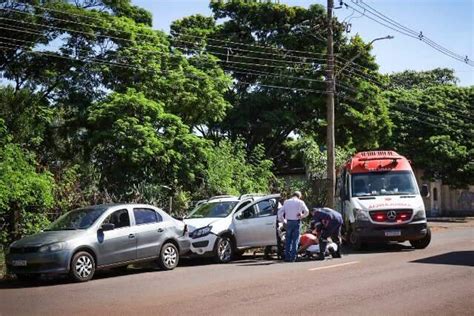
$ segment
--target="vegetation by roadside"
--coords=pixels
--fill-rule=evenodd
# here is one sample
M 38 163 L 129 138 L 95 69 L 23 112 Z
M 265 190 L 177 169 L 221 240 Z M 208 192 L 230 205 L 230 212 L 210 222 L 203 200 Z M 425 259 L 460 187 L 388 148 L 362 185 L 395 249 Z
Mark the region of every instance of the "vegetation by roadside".
M 4 275 L 5 275 L 6 271 L 5 261 L 4 252 L 0 250 L 0 279 L 3 279 Z

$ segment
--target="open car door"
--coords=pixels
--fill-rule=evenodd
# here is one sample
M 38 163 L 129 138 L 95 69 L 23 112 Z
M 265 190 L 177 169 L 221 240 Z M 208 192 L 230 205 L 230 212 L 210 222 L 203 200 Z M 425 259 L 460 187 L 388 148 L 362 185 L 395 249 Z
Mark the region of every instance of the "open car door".
M 270 195 L 262 198 L 250 204 L 241 210 L 237 211 L 234 215 L 233 219 L 235 230 L 235 234 L 237 243 L 237 247 L 256 247 L 277 245 L 277 236 L 276 227 L 277 221 L 276 217 L 278 208 L 279 195 Z

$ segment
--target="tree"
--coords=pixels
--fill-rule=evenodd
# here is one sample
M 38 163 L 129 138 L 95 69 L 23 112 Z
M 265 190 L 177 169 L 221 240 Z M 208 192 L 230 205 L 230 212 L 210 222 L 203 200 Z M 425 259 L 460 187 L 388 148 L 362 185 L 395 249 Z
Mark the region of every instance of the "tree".
M 133 89 L 129 89 L 125 94 L 113 93 L 102 102 L 99 102 L 92 107 L 89 114 L 89 129 L 88 140 L 90 148 L 91 159 L 99 169 L 102 176 L 102 184 L 112 192 L 125 194 L 131 186 L 142 182 L 159 183 L 174 186 L 180 184 L 189 189 L 197 180 L 197 176 L 203 172 L 205 160 L 205 152 L 208 147 L 206 142 L 190 132 L 188 127 L 182 123 L 179 117 L 165 112 L 163 104 L 147 99 L 143 93 L 137 92 Z
M 474 155 L 474 120 L 472 115 L 474 100 L 474 87 L 458 87 L 447 83 L 447 85 L 437 85 L 424 89 L 416 89 L 396 90 L 387 92 L 387 97 L 390 101 L 391 115 L 393 122 L 393 137 L 387 140 L 387 148 L 393 148 L 413 160 L 415 166 L 424 170 L 424 174 L 427 179 L 437 179 L 456 187 L 462 187 L 473 183 L 474 173 L 474 167 L 472 163 Z
M 53 192 L 54 184 L 52 176 L 48 171 L 38 171 L 39 167 L 34 160 L 34 155 L 11 142 L 11 138 L 6 129 L 3 120 L 0 119 L 0 228 L 0 243 L 7 245 L 14 240 L 19 238 L 27 234 L 31 234 L 36 232 L 43 228 L 48 222 L 47 215 L 43 212 L 53 205 Z
M 249 155 L 245 148 L 245 144 L 240 140 L 233 142 L 224 139 L 214 150 L 208 152 L 208 166 L 206 170 L 206 180 L 205 195 L 228 194 L 233 194 L 238 195 L 251 192 L 254 193 L 263 193 L 268 192 L 270 183 L 274 178 L 272 171 L 271 173 L 272 162 L 264 157 L 264 149 L 260 146 L 254 149 Z
M 227 94 L 227 100 L 234 105 L 224 121 L 210 126 L 209 131 L 214 135 L 227 135 L 232 139 L 242 138 L 250 149 L 260 144 L 264 145 L 267 157 L 273 158 L 281 154 L 282 144 L 291 133 L 305 133 L 321 141 L 325 139 L 326 116 L 325 112 L 324 77 L 326 43 L 323 38 L 326 32 L 324 6 L 314 5 L 307 9 L 271 3 L 233 1 L 229 2 L 214 2 L 210 5 L 214 13 L 214 19 L 197 15 L 176 21 L 171 25 L 172 45 L 191 55 L 211 54 L 219 58 L 219 63 L 234 80 L 234 89 Z M 381 97 L 381 91 L 373 83 L 360 80 L 343 71 L 339 79 L 349 90 L 340 85 L 340 105 L 336 113 L 339 124 L 336 138 L 341 145 L 350 145 L 362 148 L 376 147 L 383 136 L 390 132 L 387 105 Z M 358 37 L 348 42 L 342 35 L 343 27 L 335 20 L 335 52 L 348 59 L 358 53 L 357 62 L 369 68 L 361 72 L 376 77 L 377 66 L 368 46 Z M 362 90 L 363 94 L 352 90 Z
M 437 85 L 455 85 L 459 81 L 454 74 L 454 70 L 445 68 L 437 68 L 427 71 L 416 71 L 408 70 L 390 75 L 389 78 L 391 83 L 394 87 L 408 89 L 416 89 L 414 88 L 423 89 Z

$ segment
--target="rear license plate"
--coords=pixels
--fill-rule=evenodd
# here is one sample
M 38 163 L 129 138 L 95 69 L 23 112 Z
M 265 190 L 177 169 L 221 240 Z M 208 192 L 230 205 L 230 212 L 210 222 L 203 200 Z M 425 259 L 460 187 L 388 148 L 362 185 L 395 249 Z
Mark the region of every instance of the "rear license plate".
M 386 237 L 401 236 L 401 230 L 387 230 L 386 229 L 385 234 Z
M 27 266 L 27 261 L 25 260 L 13 260 L 12 263 L 13 266 Z

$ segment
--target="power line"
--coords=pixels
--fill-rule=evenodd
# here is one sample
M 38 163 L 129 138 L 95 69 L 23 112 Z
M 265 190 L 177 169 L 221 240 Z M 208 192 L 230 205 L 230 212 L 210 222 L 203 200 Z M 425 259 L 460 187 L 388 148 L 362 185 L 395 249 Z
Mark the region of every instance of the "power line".
M 223 48 L 229 51 L 237 51 L 248 52 L 257 54 L 268 55 L 277 56 L 283 58 L 296 58 L 304 60 L 314 60 L 319 62 L 321 61 L 325 61 L 325 59 L 320 58 L 316 58 L 301 56 L 287 55 L 281 56 L 283 55 L 273 53 L 257 51 L 227 46 L 208 44 L 206 42 L 205 47 Z M 177 42 L 180 42 L 192 44 L 199 44 L 197 43 L 184 40 L 176 38 L 172 39 Z M 302 62 L 290 61 L 296 63 L 308 64 L 312 64 L 314 63 L 306 62 Z
M 16 22 L 20 22 L 26 24 L 61 30 L 65 32 L 69 32 L 102 38 L 107 38 L 134 43 L 134 41 L 127 39 L 109 35 L 91 34 L 86 32 L 48 25 L 0 17 L 0 19 L 3 19 Z M 290 52 L 290 51 L 317 55 L 317 53 L 306 51 L 302 51 L 290 50 L 258 45 L 246 44 L 236 42 L 212 39 L 213 38 L 206 38 L 188 34 L 184 34 L 187 36 L 215 41 L 222 42 L 244 46 L 254 47 L 266 49 L 278 50 L 286 52 Z M 47 17 L 49 18 L 63 22 L 76 24 L 91 27 L 91 25 L 74 21 L 66 20 L 53 17 Z M 38 16 L 38 17 L 45 18 L 45 16 L 16 10 L 0 8 L 0 10 L 5 10 L 23 14 Z M 131 33 L 111 28 L 106 28 L 98 26 L 93 26 L 100 29 L 101 29 L 131 34 Z M 35 6 L 35 7 L 50 11 L 63 13 L 64 14 L 70 14 L 68 12 Z M 290 55 L 289 58 L 310 58 L 314 60 L 322 60 L 311 57 Z M 261 54 L 281 55 L 276 54 L 249 50 L 244 51 L 253 52 Z M 70 15 L 88 18 L 92 18 L 88 16 L 76 14 L 72 14 Z M 238 50 L 237 48 L 221 46 L 221 48 Z M 165 47 L 167 47 L 166 45 L 159 43 L 153 43 Z M 139 34 L 145 36 L 152 36 L 155 40 L 156 38 L 151 35 L 145 34 Z M 351 63 L 362 68 L 367 69 L 355 63 Z M 147 51 L 153 53 L 158 53 L 155 51 Z M 94 18 L 92 19 L 100 21 L 100 19 Z M 40 33 L 33 33 L 39 35 L 44 35 Z M 217 45 L 211 45 L 215 47 L 220 47 Z M 142 52 L 146 52 L 143 50 L 136 50 Z M 27 28 L 21 28 L 25 30 Z M 324 55 L 323 53 L 318 55 Z M 359 69 L 358 72 L 362 72 Z M 183 34 L 181 33 L 176 33 L 177 34 Z M 187 41 L 189 43 L 193 43 L 188 41 Z M 243 51 L 243 49 L 238 49 Z
M 374 21 L 375 22 L 402 34 L 422 41 L 426 44 L 449 57 L 465 63 L 469 65 L 474 67 L 474 63 L 470 61 L 468 57 L 464 57 L 438 44 L 427 37 L 420 32 L 417 32 L 408 28 L 397 22 L 391 22 L 395 20 L 389 18 L 382 14 L 377 11 L 375 13 L 370 9 L 372 8 L 361 1 L 361 3 L 368 7 L 363 7 L 357 2 L 351 0 L 355 5 L 364 10 L 364 13 L 358 10 L 345 2 L 345 6 L 348 7 Z M 372 14 L 375 18 L 368 15 L 366 13 Z M 385 22 L 381 22 L 381 20 Z
M 325 56 L 325 53 L 318 53 L 309 51 L 295 50 L 252 44 L 242 43 L 225 40 L 215 39 L 207 37 L 205 39 L 217 42 L 221 42 L 243 46 L 252 47 L 271 50 L 276 51 L 286 52 L 286 53 L 290 52 L 303 54 L 307 54 L 317 56 Z M 92 19 L 103 23 L 103 20 L 85 15 L 79 14 L 75 14 L 70 12 L 58 10 L 30 4 L 20 3 L 21 4 L 43 10 L 48 11 L 85 18 Z M 49 19 L 90 27 L 101 28 L 99 29 L 107 30 L 124 33 L 125 34 L 133 34 L 133 33 L 113 28 L 109 28 L 98 26 L 92 26 L 89 24 L 78 22 L 76 21 L 66 20 L 54 17 L 46 17 Z M 12 12 L 36 16 L 46 18 L 42 15 L 11 9 L 4 8 L 0 8 L 2 10 L 10 11 Z M 203 37 L 194 35 L 175 32 L 175 34 L 185 35 L 190 37 L 199 38 L 205 38 Z M 156 38 L 153 35 L 145 34 L 139 34 L 143 36 Z M 303 58 L 310 58 L 312 57 L 300 56 L 296 56 L 292 55 L 292 57 Z
M 450 126 L 456 125 L 457 128 L 465 128 L 466 126 L 457 125 L 459 122 L 437 116 L 433 114 L 427 113 L 422 111 L 418 111 L 413 109 L 412 108 L 397 104 L 392 104 L 391 107 L 395 110 L 413 115 L 418 118 L 422 118 L 425 119 L 419 122 L 425 123 L 427 118 L 436 119 L 436 121 L 446 124 Z M 364 105 L 360 102 L 354 98 L 343 95 L 339 95 L 340 98 L 357 104 Z M 474 137 L 474 133 L 468 133 L 463 130 L 458 131 L 464 135 L 470 137 Z M 432 125 L 435 127 L 439 128 L 439 125 Z M 469 123 L 464 125 L 470 126 Z
M 51 57 L 64 59 L 89 63 L 93 63 L 107 65 L 111 65 L 128 69 L 133 69 L 135 70 L 140 69 L 139 67 L 131 66 L 127 64 L 118 63 L 105 60 L 97 58 L 92 58 L 82 59 L 74 58 L 67 56 L 59 55 L 49 52 L 37 51 L 33 51 L 23 51 L 23 53 L 49 56 Z M 8 45 L 14 47 L 10 47 L 0 46 L 0 48 L 10 50 L 17 50 L 17 48 L 29 49 L 30 48 L 21 45 L 17 45 L 0 41 L 0 45 Z
M 249 82 L 241 81 L 239 81 L 239 83 L 243 83 L 245 84 L 263 87 L 278 89 L 296 91 L 300 91 L 307 92 L 324 94 L 328 92 L 327 91 L 317 90 L 311 89 L 299 88 L 284 86 L 278 86 L 266 84 L 257 83 L 259 84 Z
M 30 22 L 1 17 L 0 19 L 11 21 L 18 22 L 31 25 L 40 26 L 53 29 L 57 29 L 65 32 L 81 34 L 90 36 L 94 36 L 104 38 L 109 38 L 118 40 L 122 40 L 128 42 L 135 43 L 134 41 L 126 39 L 106 35 L 92 34 L 81 31 L 60 27 Z M 277 62 L 285 62 L 287 63 L 311 65 L 314 66 L 314 63 L 293 61 L 273 59 L 270 58 L 254 57 L 239 55 L 240 58 L 253 59 L 270 61 Z M 45 36 L 42 33 L 34 31 L 33 29 L 15 26 L 16 28 L 27 31 L 26 33 L 28 33 Z M 213 45 L 209 45 L 217 48 L 221 48 L 231 50 L 234 48 L 229 47 Z M 142 52 L 161 53 L 157 51 L 136 50 Z M 218 55 L 227 56 L 227 54 L 216 52 L 212 53 Z M 187 41 L 179 40 L 188 43 L 196 44 L 197 43 Z M 159 45 L 168 48 L 165 44 L 161 44 Z M 325 64 L 317 64 L 322 66 Z M 254 53 L 259 53 L 258 51 Z M 317 59 L 311 58 L 315 60 Z M 134 48 L 128 48 L 133 49 Z M 245 50 L 250 51 L 251 50 Z

